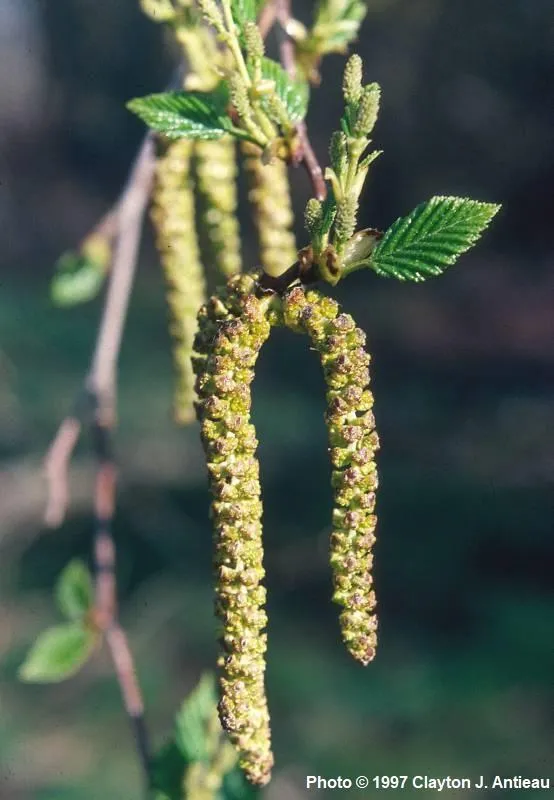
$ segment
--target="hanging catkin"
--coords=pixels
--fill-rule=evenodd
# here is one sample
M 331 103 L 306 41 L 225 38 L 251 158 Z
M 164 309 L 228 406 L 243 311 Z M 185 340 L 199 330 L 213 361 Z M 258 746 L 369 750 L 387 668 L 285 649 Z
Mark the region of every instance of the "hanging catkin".
M 195 150 L 196 186 L 199 196 L 200 217 L 199 222 L 205 232 L 209 247 L 208 263 L 213 264 L 219 274 L 228 277 L 241 271 L 239 227 L 237 215 L 236 164 L 236 145 L 232 137 L 225 137 L 219 140 L 195 142 Z
M 151 215 L 156 232 L 156 241 L 168 287 L 168 301 L 171 317 L 170 328 L 174 341 L 174 358 L 177 374 L 174 408 L 176 421 L 187 425 L 194 417 L 194 377 L 190 358 L 194 337 L 197 327 L 196 317 L 198 309 L 205 299 L 205 284 L 195 228 L 195 213 L 192 181 L 190 177 L 191 158 L 193 143 L 187 139 L 169 143 L 164 152 L 158 157 Z
M 249 188 L 249 199 L 254 209 L 254 215 L 259 237 L 261 265 L 266 273 L 276 277 L 297 260 L 297 249 L 292 227 L 294 221 L 288 180 L 287 165 L 281 160 L 277 158 L 265 165 L 260 157 L 259 147 L 244 142 L 241 146 L 244 159 L 244 166 L 247 176 Z
M 340 618 L 343 639 L 352 656 L 366 666 L 375 656 L 377 621 L 372 576 L 372 547 L 375 541 L 375 493 L 378 483 L 375 461 L 375 452 L 379 445 L 372 408 L 374 399 L 369 389 L 369 354 L 364 350 L 365 334 L 355 324 L 350 314 L 339 313 L 339 306 L 335 301 L 315 291 L 304 292 L 303 288 L 295 288 L 286 295 L 283 302 L 284 323 L 294 330 L 308 334 L 321 359 L 327 388 L 327 403 L 326 422 L 328 430 L 335 502 L 330 558 L 334 583 L 333 600 L 343 608 Z
M 239 762 L 252 783 L 262 785 L 268 782 L 273 761 L 271 750 L 269 719 L 264 683 L 267 617 L 264 609 L 266 592 L 261 583 L 264 576 L 262 539 L 259 465 L 255 454 L 257 443 L 254 427 L 250 422 L 251 393 L 250 388 L 259 351 L 271 331 L 267 317 L 267 301 L 258 299 L 253 292 L 256 277 L 246 275 L 233 278 L 200 311 L 193 363 L 197 374 L 198 412 L 213 497 L 212 508 L 215 536 L 216 612 L 221 622 L 221 641 L 223 652 L 219 660 L 221 697 L 219 707 L 221 723 L 239 752 Z

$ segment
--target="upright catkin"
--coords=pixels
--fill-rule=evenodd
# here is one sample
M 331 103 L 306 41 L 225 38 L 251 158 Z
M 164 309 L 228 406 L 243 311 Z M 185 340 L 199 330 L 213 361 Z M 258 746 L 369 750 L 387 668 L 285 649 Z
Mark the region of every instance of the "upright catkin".
M 343 639 L 351 655 L 365 666 L 374 658 L 377 641 L 377 618 L 374 612 L 376 602 L 372 584 L 372 548 L 375 541 L 375 494 L 378 484 L 375 456 L 379 443 L 372 411 L 373 397 L 369 389 L 369 354 L 364 350 L 366 334 L 355 325 L 351 315 L 339 313 L 339 306 L 335 301 L 315 291 L 306 292 L 298 287 L 288 292 L 283 301 L 283 322 L 294 331 L 306 333 L 320 356 L 327 388 L 326 424 L 328 429 L 335 505 L 333 512 L 330 561 L 333 573 L 334 589 L 333 600 L 343 608 L 339 618 Z
M 270 332 L 267 299 L 258 299 L 254 293 L 256 275 L 235 276 L 198 313 L 199 328 L 195 343 L 194 369 L 197 375 L 196 387 L 198 395 L 197 410 L 207 462 L 213 500 L 211 508 L 215 531 L 216 611 L 221 623 L 222 654 L 219 659 L 221 696 L 219 708 L 221 722 L 239 752 L 239 762 L 252 783 L 263 785 L 268 782 L 273 762 L 270 737 L 269 716 L 264 685 L 267 616 L 264 609 L 266 592 L 261 582 L 264 576 L 261 517 L 262 511 L 258 461 L 255 454 L 257 443 L 254 426 L 250 423 L 251 394 L 250 388 L 259 351 Z
M 244 158 L 244 167 L 247 177 L 249 189 L 248 196 L 254 210 L 254 215 L 259 237 L 261 265 L 268 275 L 276 277 L 297 260 L 297 247 L 292 227 L 294 222 L 286 164 L 280 159 L 276 158 L 270 163 L 264 164 L 260 156 L 259 148 L 249 143 L 243 143 L 241 147 Z
M 195 211 L 193 189 L 190 173 L 193 142 L 184 139 L 167 144 L 157 161 L 155 186 L 153 191 L 151 216 L 156 232 L 156 242 L 168 286 L 168 301 L 171 317 L 170 328 L 174 341 L 174 358 L 177 374 L 174 408 L 176 421 L 181 424 L 187 424 L 194 419 L 194 377 L 190 358 L 197 325 L 196 317 L 198 309 L 205 300 L 205 286 L 204 273 L 200 258 L 195 225 Z
M 199 196 L 200 224 L 205 232 L 209 249 L 207 256 L 208 263 L 213 264 L 219 274 L 228 277 L 241 271 L 241 263 L 239 227 L 237 213 L 237 198 L 236 179 L 237 175 L 236 154 L 236 145 L 232 137 L 224 137 L 218 140 L 195 142 L 196 187 Z

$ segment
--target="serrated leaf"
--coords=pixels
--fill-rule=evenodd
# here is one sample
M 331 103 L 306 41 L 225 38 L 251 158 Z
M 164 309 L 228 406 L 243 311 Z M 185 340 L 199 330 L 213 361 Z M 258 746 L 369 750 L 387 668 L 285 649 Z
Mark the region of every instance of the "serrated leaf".
M 57 582 L 55 591 L 57 603 L 62 613 L 71 620 L 82 620 L 92 606 L 94 597 L 92 577 L 86 565 L 81 560 L 73 560 L 63 570 Z
M 169 138 L 183 138 L 207 140 L 218 139 L 233 129 L 232 121 L 226 112 L 228 97 L 224 85 L 211 92 L 166 92 L 133 99 L 127 103 L 127 108 L 138 116 L 151 128 Z
M 233 19 L 241 31 L 246 22 L 254 22 L 261 8 L 264 4 L 266 0 L 231 0 L 231 11 Z
M 89 301 L 97 296 L 103 284 L 107 274 L 107 269 L 105 264 L 78 253 L 70 252 L 61 256 L 56 265 L 56 272 L 51 282 L 50 289 L 50 295 L 53 303 L 59 306 L 70 306 Z
M 290 122 L 294 124 L 302 121 L 306 115 L 309 101 L 309 86 L 307 82 L 302 80 L 292 80 L 279 63 L 269 58 L 263 57 L 261 64 L 261 73 L 264 80 L 273 81 L 275 88 L 275 92 L 282 102 L 286 110 Z M 262 107 L 266 106 L 262 95 L 261 101 Z
M 374 250 L 368 263 L 378 274 L 403 280 L 421 281 L 431 276 L 440 275 L 446 267 L 454 263 L 461 254 L 469 249 L 478 239 L 499 209 L 499 205 L 484 203 L 465 198 L 437 196 L 417 206 L 411 214 L 396 221 L 386 232 L 383 238 Z
M 214 678 L 210 675 L 204 675 L 196 687 L 186 699 L 176 716 L 175 723 L 175 741 L 182 754 L 187 761 L 192 762 L 208 759 L 217 745 L 219 729 L 215 730 L 215 742 L 209 740 L 213 731 L 209 730 L 216 714 L 217 698 Z
M 39 636 L 19 671 L 20 679 L 27 682 L 46 683 L 59 682 L 75 674 L 90 657 L 98 637 L 95 632 L 75 623 L 68 623 L 49 628 Z

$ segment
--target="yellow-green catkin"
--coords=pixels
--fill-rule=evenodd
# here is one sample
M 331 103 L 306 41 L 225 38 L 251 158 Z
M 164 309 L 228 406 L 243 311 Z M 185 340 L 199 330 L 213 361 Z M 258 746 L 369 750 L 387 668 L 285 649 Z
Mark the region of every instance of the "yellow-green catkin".
M 261 158 L 259 148 L 249 143 L 243 143 L 244 168 L 246 172 L 249 186 L 249 199 L 252 204 L 259 237 L 261 265 L 266 273 L 276 278 L 297 260 L 297 247 L 292 227 L 294 222 L 286 164 L 280 159 L 276 158 L 270 163 L 264 164 Z
M 372 586 L 372 547 L 375 541 L 375 494 L 378 482 L 374 455 L 379 445 L 372 408 L 373 396 L 369 389 L 369 354 L 364 350 L 365 334 L 355 324 L 351 316 L 340 312 L 338 303 L 316 291 L 305 292 L 299 287 L 290 291 L 283 300 L 284 323 L 294 330 L 308 334 L 321 359 L 327 388 L 326 424 L 328 428 L 335 504 L 330 558 L 334 583 L 333 600 L 341 606 L 340 622 L 343 639 L 351 655 L 365 666 L 374 658 L 377 641 L 377 618 L 375 614 L 375 596 Z
M 225 137 L 219 140 L 209 141 L 199 141 L 195 143 L 195 163 L 200 214 L 199 222 L 203 227 L 209 247 L 208 261 L 216 267 L 217 271 L 227 277 L 240 272 L 241 264 L 239 227 L 237 213 L 237 191 L 236 187 L 237 169 L 237 157 L 235 141 L 230 137 Z
M 199 328 L 195 343 L 194 369 L 197 375 L 197 410 L 213 496 L 212 511 L 215 534 L 216 612 L 221 622 L 220 691 L 219 713 L 222 724 L 239 753 L 239 763 L 252 783 L 262 785 L 268 782 L 273 762 L 270 737 L 269 717 L 264 684 L 267 616 L 264 609 L 266 592 L 261 582 L 264 576 L 261 517 L 262 511 L 258 461 L 255 454 L 258 442 L 250 420 L 251 398 L 250 385 L 254 377 L 254 368 L 260 349 L 270 333 L 267 299 L 258 299 L 254 293 L 256 276 L 245 275 L 232 278 L 200 311 L 198 316 Z
M 177 373 L 177 381 L 174 405 L 176 422 L 186 424 L 194 420 L 194 376 L 191 363 L 191 355 L 194 337 L 197 327 L 196 317 L 198 309 L 205 300 L 205 284 L 203 268 L 201 263 L 195 227 L 195 214 L 193 188 L 190 172 L 193 143 L 188 140 L 180 140 L 168 144 L 164 152 L 158 156 L 151 214 L 156 233 L 156 242 L 168 285 L 168 301 L 171 317 L 170 329 L 174 339 L 174 357 Z

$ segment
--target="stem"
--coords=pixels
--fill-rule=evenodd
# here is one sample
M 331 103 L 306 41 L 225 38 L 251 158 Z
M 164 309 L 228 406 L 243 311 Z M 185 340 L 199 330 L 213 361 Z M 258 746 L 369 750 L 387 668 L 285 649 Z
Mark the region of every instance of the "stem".
M 115 375 L 122 334 L 135 272 L 143 219 L 153 180 L 155 159 L 153 136 L 148 135 L 143 143 L 131 172 L 127 186 L 120 200 L 118 214 L 119 232 L 114 251 L 112 270 L 103 313 L 91 366 L 86 382 L 87 388 L 95 392 L 101 402 L 101 413 L 114 414 Z
M 113 456 L 110 438 L 110 428 L 102 423 L 96 415 L 92 428 L 95 454 L 98 462 L 94 503 L 95 525 L 94 550 L 95 582 L 95 622 L 103 634 L 108 647 L 121 693 L 125 710 L 129 718 L 134 735 L 136 748 L 143 775 L 146 797 L 150 789 L 150 750 L 149 739 L 144 717 L 144 705 L 133 659 L 126 635 L 118 620 L 116 575 L 115 570 L 115 546 L 111 531 L 115 505 L 117 471 Z
M 236 27 L 233 19 L 229 0 L 223 0 L 222 5 L 225 21 L 227 27 L 228 35 L 227 43 L 233 55 L 235 62 L 242 77 L 248 87 L 252 87 L 252 82 L 246 66 L 246 64 L 236 34 Z
M 314 195 L 319 201 L 323 201 L 327 195 L 327 190 L 322 169 L 309 139 L 306 122 L 297 123 L 296 130 L 298 138 L 298 149 L 294 162 L 295 166 L 302 163 L 305 167 L 312 184 Z M 288 24 L 291 18 L 290 0 L 273 0 L 272 4 L 275 10 L 275 14 L 281 28 L 279 45 L 281 62 L 291 78 L 296 78 L 295 50 L 294 44 L 287 32 Z
M 128 642 L 117 618 L 115 563 L 115 549 L 111 534 L 111 525 L 115 504 L 116 470 L 111 451 L 110 435 L 115 423 L 115 376 L 123 329 L 136 267 L 139 243 L 144 215 L 150 194 L 155 168 L 154 139 L 149 133 L 144 140 L 116 209 L 116 218 L 111 211 L 100 221 L 100 228 L 117 224 L 117 235 L 106 298 L 95 349 L 83 391 L 78 395 L 74 413 L 63 421 L 46 457 L 45 464 L 49 487 L 49 496 L 46 518 L 48 525 L 59 525 L 63 521 L 68 501 L 67 474 L 68 464 L 84 423 L 90 426 L 97 466 L 94 500 L 95 526 L 94 558 L 95 568 L 95 620 L 108 645 L 123 698 L 124 706 L 133 727 L 137 752 L 144 777 L 146 796 L 150 787 L 149 765 L 150 761 L 148 738 L 144 719 L 142 699 Z

